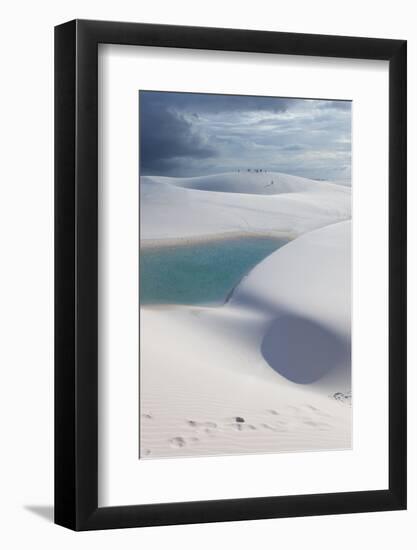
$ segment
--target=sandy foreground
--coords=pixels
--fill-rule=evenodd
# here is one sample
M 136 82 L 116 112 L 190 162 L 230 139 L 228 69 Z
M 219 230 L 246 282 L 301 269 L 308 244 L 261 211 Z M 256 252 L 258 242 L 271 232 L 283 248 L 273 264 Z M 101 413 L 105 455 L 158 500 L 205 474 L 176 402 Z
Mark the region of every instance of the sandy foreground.
M 142 216 L 142 229 L 149 239 L 163 239 L 164 234 L 176 239 L 188 239 L 192 225 L 197 236 L 211 235 L 220 227 L 215 222 L 221 202 L 217 195 L 234 201 L 230 210 L 249 210 L 253 198 L 266 199 L 274 222 L 268 230 L 282 231 L 284 222 L 278 211 L 286 213 L 287 231 L 299 236 L 260 262 L 236 287 L 227 303 L 220 307 L 152 306 L 140 307 L 140 457 L 145 458 L 316 450 L 346 449 L 351 447 L 350 366 L 350 268 L 351 261 L 350 189 L 330 184 L 279 175 L 286 188 L 274 195 L 240 193 L 239 175 L 230 178 L 230 185 L 236 187 L 228 193 L 185 187 L 202 178 L 190 178 L 175 185 L 158 180 L 148 183 L 149 189 L 141 196 L 143 213 L 149 212 L 157 201 L 166 215 L 164 219 Z M 180 224 L 175 224 L 169 206 L 184 192 L 191 193 Z M 262 232 L 263 214 L 257 205 L 251 220 L 251 230 Z M 200 203 L 211 211 L 211 216 L 195 218 L 194 202 L 198 211 Z M 298 206 L 289 209 L 288 195 Z M 197 185 L 214 185 L 212 181 L 197 181 Z M 261 193 L 267 184 L 262 181 L 258 186 Z M 230 219 L 222 212 L 220 219 Z

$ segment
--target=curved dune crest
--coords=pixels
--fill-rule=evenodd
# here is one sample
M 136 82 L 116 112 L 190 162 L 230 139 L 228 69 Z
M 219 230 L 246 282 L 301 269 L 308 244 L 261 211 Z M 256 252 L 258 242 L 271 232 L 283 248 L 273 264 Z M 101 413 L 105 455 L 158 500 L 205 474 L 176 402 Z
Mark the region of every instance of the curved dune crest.
M 330 191 L 335 185 L 337 190 L 342 194 L 347 194 L 349 190 L 338 185 L 330 182 L 319 181 L 297 176 L 276 172 L 242 170 L 238 172 L 232 172 L 203 176 L 182 178 L 157 176 L 143 176 L 141 179 L 145 184 L 150 182 L 157 183 L 163 183 L 176 186 L 180 188 L 214 192 L 265 195 L 273 195 L 289 193 Z
M 141 245 L 162 245 L 164 240 L 173 244 L 176 240 L 200 240 L 247 234 L 284 237 L 292 238 L 308 231 L 351 218 L 351 191 L 348 187 L 281 174 L 260 173 L 256 174 L 229 173 L 197 178 L 180 178 L 149 176 L 141 176 L 140 183 L 141 222 Z M 274 187 L 268 184 L 274 179 Z
M 346 337 L 350 336 L 351 312 L 351 221 L 345 221 L 313 231 L 299 237 L 278 250 L 259 263 L 241 282 L 235 289 L 231 298 L 231 304 L 267 311 L 286 309 L 309 318 L 317 320 Z
M 270 320 L 267 331 L 263 334 L 261 348 L 263 357 L 272 368 L 294 382 L 323 384 L 327 388 L 326 378 L 345 392 L 350 389 L 351 357 L 350 349 L 351 331 L 351 221 L 325 227 L 307 234 L 286 245 L 258 264 L 236 288 L 231 297 L 231 306 L 263 312 Z

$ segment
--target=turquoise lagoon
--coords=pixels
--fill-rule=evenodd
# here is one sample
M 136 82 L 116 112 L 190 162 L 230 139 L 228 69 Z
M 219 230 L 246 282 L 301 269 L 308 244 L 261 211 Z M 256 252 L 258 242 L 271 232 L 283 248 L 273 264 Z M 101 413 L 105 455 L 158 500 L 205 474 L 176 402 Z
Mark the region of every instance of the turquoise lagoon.
M 182 304 L 195 305 L 220 304 L 225 302 L 233 289 L 246 274 L 257 264 L 273 252 L 287 243 L 289 239 L 281 239 L 266 237 L 240 237 L 242 238 L 225 239 L 194 244 L 166 247 L 142 248 L 140 254 L 140 305 L 161 304 Z

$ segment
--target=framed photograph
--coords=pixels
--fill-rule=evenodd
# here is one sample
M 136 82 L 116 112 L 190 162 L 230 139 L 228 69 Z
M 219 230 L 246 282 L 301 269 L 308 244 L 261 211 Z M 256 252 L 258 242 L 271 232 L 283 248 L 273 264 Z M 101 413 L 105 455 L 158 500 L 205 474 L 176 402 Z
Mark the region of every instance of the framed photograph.
M 393 510 L 406 508 L 406 41 L 396 40 L 76 20 L 55 28 L 55 304 L 55 523 L 76 530 L 84 530 Z

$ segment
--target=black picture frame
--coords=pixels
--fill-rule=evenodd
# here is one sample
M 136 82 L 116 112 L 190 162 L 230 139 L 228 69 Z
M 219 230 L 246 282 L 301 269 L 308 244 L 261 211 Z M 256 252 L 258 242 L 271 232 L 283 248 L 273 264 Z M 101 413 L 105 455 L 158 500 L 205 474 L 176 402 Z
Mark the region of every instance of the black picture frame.
M 55 523 L 74 530 L 86 530 L 333 514 L 406 509 L 406 41 L 214 28 L 205 28 L 97 21 L 74 20 L 55 27 Z M 236 499 L 209 501 L 103 507 L 98 507 L 98 287 L 98 43 L 167 47 L 380 60 L 389 61 L 389 488 L 385 490 Z

